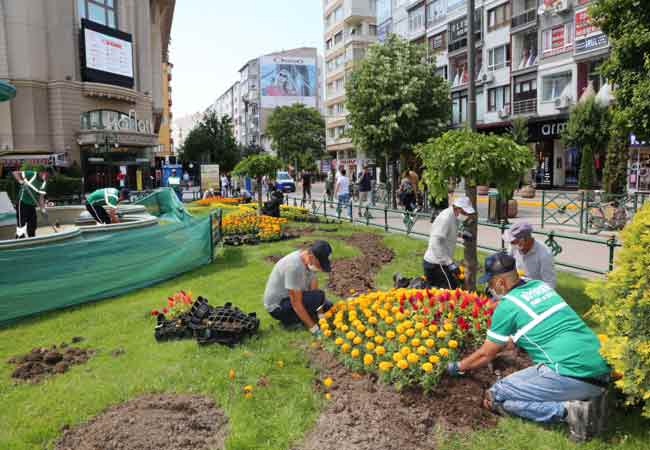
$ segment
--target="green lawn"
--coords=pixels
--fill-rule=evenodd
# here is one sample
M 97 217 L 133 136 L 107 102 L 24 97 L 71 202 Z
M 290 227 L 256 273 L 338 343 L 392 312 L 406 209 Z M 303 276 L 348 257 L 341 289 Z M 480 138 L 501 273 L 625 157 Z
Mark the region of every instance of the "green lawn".
M 287 332 L 275 326 L 263 309 L 261 300 L 266 278 L 273 266 L 263 260 L 264 256 L 287 253 L 295 248 L 296 240 L 253 247 L 226 248 L 213 264 L 162 284 L 113 299 L 49 314 L 0 330 L 0 435 L 0 449 L 34 450 L 51 447 L 63 425 L 81 423 L 111 405 L 149 392 L 178 392 L 201 393 L 212 396 L 225 410 L 231 422 L 227 449 L 289 449 L 314 422 L 324 400 L 311 388 L 317 374 L 310 368 L 298 344 L 311 340 L 306 331 Z M 193 340 L 159 344 L 153 338 L 154 319 L 147 314 L 150 309 L 161 306 L 168 295 L 181 288 L 208 297 L 212 305 L 232 301 L 247 311 L 256 311 L 262 320 L 260 336 L 234 349 L 216 345 L 200 348 Z M 515 419 L 502 420 L 498 428 L 476 433 L 441 437 L 440 449 L 508 449 L 648 449 L 650 440 L 646 424 L 635 414 L 618 414 L 613 419 L 613 432 L 605 438 L 578 447 L 570 443 L 562 429 L 547 429 Z M 80 345 L 97 348 L 99 353 L 87 363 L 37 385 L 15 384 L 10 379 L 11 366 L 3 362 L 11 356 L 24 353 L 35 347 L 68 341 L 77 334 L 87 339 Z M 377 276 L 378 287 L 390 288 L 392 273 L 398 269 L 407 274 L 419 273 L 425 242 L 398 235 L 387 235 L 384 242 L 396 251 L 396 259 Z M 581 314 L 588 308 L 589 301 L 583 293 L 583 280 L 564 273 L 560 278 L 560 290 Z M 240 389 L 246 384 L 255 384 L 262 375 L 269 379 L 269 387 L 256 387 L 253 399 L 244 399 Z M 332 241 L 335 258 L 355 255 L 358 251 L 338 241 Z M 350 234 L 354 228 L 343 224 L 336 235 Z M 116 358 L 109 354 L 116 348 L 124 348 L 125 354 Z M 232 367 L 237 373 L 232 384 L 227 375 Z M 323 233 L 303 238 L 332 237 L 333 233 Z M 280 360 L 284 362 L 284 368 L 277 367 Z

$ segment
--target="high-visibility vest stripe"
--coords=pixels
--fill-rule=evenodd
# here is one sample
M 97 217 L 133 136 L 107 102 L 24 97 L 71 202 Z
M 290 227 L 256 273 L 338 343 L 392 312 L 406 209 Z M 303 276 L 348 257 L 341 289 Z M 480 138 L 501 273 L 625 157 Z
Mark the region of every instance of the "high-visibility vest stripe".
M 519 339 L 543 321 L 568 305 L 566 302 L 562 302 L 555 305 L 542 313 L 532 320 L 527 324 L 517 331 L 513 337 L 513 341 L 516 343 Z

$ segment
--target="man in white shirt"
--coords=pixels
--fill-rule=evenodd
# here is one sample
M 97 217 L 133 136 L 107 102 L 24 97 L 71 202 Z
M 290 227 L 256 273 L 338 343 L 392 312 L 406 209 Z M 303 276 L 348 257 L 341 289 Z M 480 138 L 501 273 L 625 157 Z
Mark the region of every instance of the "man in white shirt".
M 335 188 L 334 192 L 334 196 L 338 199 L 338 202 L 345 205 L 350 202 L 350 192 L 349 194 L 350 183 L 349 179 L 346 175 L 346 169 L 342 167 L 340 170 L 340 174 L 337 179 Z
M 532 236 L 533 228 L 528 222 L 520 222 L 515 224 L 509 229 L 505 231 L 503 238 L 505 242 L 511 244 L 511 249 L 510 254 L 515 258 L 517 269 L 523 273 L 523 277 L 534 280 L 541 280 L 553 288 L 556 288 L 556 274 L 554 264 L 553 256 L 549 249 L 543 244 L 537 241 Z
M 444 210 L 437 216 L 432 225 L 428 246 L 423 263 L 424 274 L 429 284 L 434 287 L 454 289 L 460 286 L 455 274 L 458 268 L 453 259 L 454 251 L 457 243 L 458 231 L 458 225 L 466 220 L 468 216 L 477 213 L 468 197 L 461 197 L 453 201 L 453 205 Z

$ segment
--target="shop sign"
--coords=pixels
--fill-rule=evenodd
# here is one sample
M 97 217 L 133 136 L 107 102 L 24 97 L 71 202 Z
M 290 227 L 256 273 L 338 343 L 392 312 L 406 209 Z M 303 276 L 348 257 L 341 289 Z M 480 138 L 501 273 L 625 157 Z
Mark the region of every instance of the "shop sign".
M 577 40 L 576 39 L 575 46 L 575 54 L 585 53 L 599 48 L 605 48 L 608 44 L 608 39 L 606 35 L 601 33 L 597 35 Z
M 635 134 L 631 133 L 630 136 L 630 147 L 647 147 L 649 146 L 647 142 L 638 140 Z
M 557 120 L 557 121 L 533 123 L 529 123 L 529 141 L 534 142 L 547 139 L 555 139 L 560 138 L 562 133 L 567 125 L 566 120 Z
M 153 134 L 153 124 L 151 120 L 143 120 L 139 119 L 136 110 L 130 110 L 128 116 L 123 114 L 117 115 L 112 115 L 107 126 L 108 130 L 121 131 L 133 131 L 144 134 Z

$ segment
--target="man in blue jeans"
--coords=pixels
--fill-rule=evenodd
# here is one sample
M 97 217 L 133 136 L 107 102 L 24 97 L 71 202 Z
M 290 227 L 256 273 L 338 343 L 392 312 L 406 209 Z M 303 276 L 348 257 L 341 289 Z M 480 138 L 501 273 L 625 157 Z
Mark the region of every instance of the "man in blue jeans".
M 279 260 L 274 267 L 267 282 L 264 297 L 264 306 L 272 317 L 287 326 L 303 323 L 312 334 L 319 335 L 318 316 L 328 311 L 333 306 L 325 297 L 325 293 L 318 289 L 318 280 L 315 272 L 331 272 L 331 266 L 329 258 L 332 252 L 331 246 L 325 241 L 315 241 L 308 249 L 300 250 L 293 252 Z
M 460 375 L 468 371 L 482 367 L 491 362 L 504 347 L 514 344 L 527 352 L 536 365 L 517 372 L 497 382 L 487 391 L 483 406 L 499 414 L 510 414 L 539 422 L 568 422 L 571 437 L 576 440 L 586 440 L 602 430 L 606 416 L 606 391 L 609 380 L 610 369 L 599 353 L 600 343 L 595 334 L 553 288 L 539 280 L 524 281 L 517 275 L 515 258 L 503 253 L 496 253 L 487 258 L 485 264 L 485 275 L 480 279 L 480 283 L 488 283 L 488 288 L 498 301 L 486 339 L 481 348 L 461 361 L 449 363 L 447 370 L 450 375 Z

